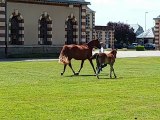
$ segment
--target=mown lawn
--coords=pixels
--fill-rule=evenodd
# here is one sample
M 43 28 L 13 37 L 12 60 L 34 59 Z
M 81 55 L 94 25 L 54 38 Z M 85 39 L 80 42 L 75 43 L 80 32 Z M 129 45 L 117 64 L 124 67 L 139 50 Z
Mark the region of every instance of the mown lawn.
M 85 62 L 84 67 L 81 72 L 79 76 L 72 76 L 72 73 L 68 66 L 64 76 L 60 76 L 63 66 L 56 61 L 34 62 L 0 62 L 0 119 L 9 120 L 24 120 L 28 119 L 39 120 L 104 120 L 159 120 L 160 118 L 160 57 L 154 57 L 150 58 L 129 58 L 117 59 L 115 65 L 115 71 L 117 75 L 118 79 L 109 79 L 109 67 L 105 68 L 100 75 L 101 79 L 97 79 L 96 76 L 93 76 L 93 71 L 88 61 Z M 75 69 L 78 71 L 80 65 L 80 61 L 73 61 L 74 70 Z

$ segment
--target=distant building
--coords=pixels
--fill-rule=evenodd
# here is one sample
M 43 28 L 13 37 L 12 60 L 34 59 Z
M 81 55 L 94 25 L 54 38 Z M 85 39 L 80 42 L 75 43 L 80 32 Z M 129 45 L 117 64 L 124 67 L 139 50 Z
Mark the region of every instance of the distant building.
M 100 41 L 104 43 L 104 47 L 107 48 L 113 48 L 114 46 L 114 29 L 112 27 L 106 26 L 95 26 L 95 30 L 96 34 L 95 33 L 95 38 L 100 40 Z
M 94 39 L 95 39 L 95 11 L 92 10 L 88 7 L 87 6 L 86 13 L 86 42 L 88 42 Z
M 153 43 L 155 43 L 154 38 L 155 38 L 154 35 L 154 28 L 150 28 L 152 29 L 149 29 L 145 31 L 139 35 L 137 36 L 137 40 L 139 44 Z
M 134 32 L 136 35 L 137 36 L 144 32 L 143 28 L 138 24 L 130 24 L 130 28 L 131 26 L 134 30 Z
M 156 49 L 159 49 L 160 51 L 160 15 L 157 17 L 152 19 L 156 20 L 155 21 L 154 31 L 155 39 Z

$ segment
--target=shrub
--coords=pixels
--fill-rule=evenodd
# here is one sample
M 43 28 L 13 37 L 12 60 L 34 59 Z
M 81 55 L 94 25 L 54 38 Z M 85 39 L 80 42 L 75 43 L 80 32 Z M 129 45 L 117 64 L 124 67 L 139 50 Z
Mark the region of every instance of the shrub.
M 144 46 L 136 46 L 135 49 L 136 47 L 136 51 L 144 51 L 145 50 Z

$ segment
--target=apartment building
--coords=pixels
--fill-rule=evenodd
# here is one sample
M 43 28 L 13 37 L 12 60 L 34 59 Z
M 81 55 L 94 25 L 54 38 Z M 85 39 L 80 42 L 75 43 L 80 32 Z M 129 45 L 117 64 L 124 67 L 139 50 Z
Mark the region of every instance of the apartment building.
M 114 48 L 114 29 L 112 27 L 106 26 L 95 26 L 95 31 L 96 35 L 95 33 L 95 39 L 99 39 L 100 41 L 104 43 L 104 48 Z
M 154 31 L 154 35 L 155 39 L 156 49 L 159 49 L 160 51 L 160 15 L 155 18 L 153 18 L 155 21 Z
M 95 39 L 95 11 L 92 10 L 88 7 L 87 6 L 86 13 L 86 42 L 90 42 L 88 41 Z

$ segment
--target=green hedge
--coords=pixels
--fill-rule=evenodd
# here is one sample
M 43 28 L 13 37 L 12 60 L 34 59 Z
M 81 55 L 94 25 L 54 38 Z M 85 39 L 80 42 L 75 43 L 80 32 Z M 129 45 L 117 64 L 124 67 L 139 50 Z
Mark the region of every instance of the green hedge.
M 135 49 L 136 47 L 136 51 L 144 51 L 145 50 L 144 46 L 136 46 Z

